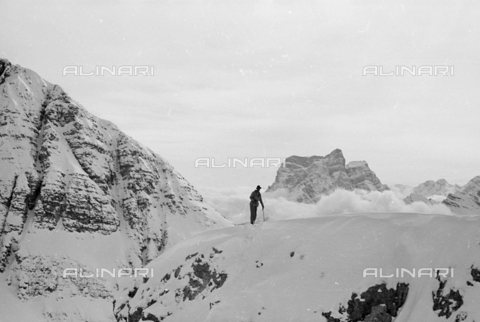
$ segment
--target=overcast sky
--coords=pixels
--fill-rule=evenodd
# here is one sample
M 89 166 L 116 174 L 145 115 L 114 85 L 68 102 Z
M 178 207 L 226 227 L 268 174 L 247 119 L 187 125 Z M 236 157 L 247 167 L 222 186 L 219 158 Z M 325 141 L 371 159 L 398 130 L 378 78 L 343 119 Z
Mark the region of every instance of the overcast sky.
M 443 178 L 452 183 L 463 184 L 480 173 L 480 6 L 477 1 L 408 1 L 394 3 L 389 1 L 232 1 L 0 1 L 0 56 L 35 71 L 48 81 L 58 84 L 92 113 L 115 123 L 125 132 L 164 157 L 183 175 L 197 187 L 233 188 L 237 186 L 268 186 L 274 182 L 276 168 L 194 168 L 196 158 L 214 158 L 219 165 L 231 158 L 276 157 L 326 155 L 336 148 L 342 149 L 347 161 L 366 160 L 383 182 L 416 185 L 426 180 Z M 363 67 L 371 65 L 383 66 L 385 72 L 397 66 L 449 65 L 454 67 L 454 76 L 362 76 Z M 154 76 L 62 76 L 63 67 L 71 65 L 82 66 L 87 73 L 97 66 L 154 65 Z

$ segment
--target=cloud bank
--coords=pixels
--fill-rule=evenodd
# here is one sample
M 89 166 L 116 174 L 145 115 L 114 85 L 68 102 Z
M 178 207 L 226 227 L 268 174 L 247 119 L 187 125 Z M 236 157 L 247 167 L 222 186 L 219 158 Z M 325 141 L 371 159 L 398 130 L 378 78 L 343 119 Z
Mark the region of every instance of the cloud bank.
M 324 196 L 317 204 L 307 204 L 299 203 L 287 199 L 287 190 L 280 189 L 272 193 L 262 193 L 265 206 L 265 215 L 268 220 L 280 220 L 322 216 L 327 215 L 366 212 L 424 213 L 429 214 L 436 214 L 453 215 L 449 208 L 443 204 L 429 205 L 422 202 L 416 202 L 407 205 L 395 191 L 369 192 L 362 190 L 350 191 L 338 189 L 328 196 Z M 252 188 L 242 187 L 235 190 L 221 190 L 214 188 L 206 188 L 201 191 L 207 202 L 228 219 L 237 224 L 249 222 L 249 198 Z M 263 220 L 260 206 L 257 220 Z

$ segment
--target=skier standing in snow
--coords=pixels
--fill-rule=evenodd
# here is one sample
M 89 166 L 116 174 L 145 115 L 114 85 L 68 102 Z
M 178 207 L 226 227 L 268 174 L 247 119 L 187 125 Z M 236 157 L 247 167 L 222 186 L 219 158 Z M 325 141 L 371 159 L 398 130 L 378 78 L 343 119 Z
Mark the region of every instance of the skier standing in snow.
M 255 190 L 251 193 L 250 198 L 250 208 L 251 216 L 250 220 L 252 225 L 253 225 L 256 219 L 257 214 L 257 210 L 259 202 L 260 202 L 262 206 L 262 211 L 264 208 L 264 206 L 260 192 L 261 187 L 258 185 Z

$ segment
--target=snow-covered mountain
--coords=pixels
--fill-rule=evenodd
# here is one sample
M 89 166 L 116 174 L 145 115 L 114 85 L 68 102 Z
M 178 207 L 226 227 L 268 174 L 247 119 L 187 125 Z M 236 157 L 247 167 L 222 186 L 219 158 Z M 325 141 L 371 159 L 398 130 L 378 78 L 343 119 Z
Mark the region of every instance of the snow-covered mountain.
M 477 177 L 472 178 L 468 183 L 463 186 L 462 186 L 460 191 L 466 194 L 474 196 L 478 196 L 479 195 L 480 187 L 480 176 L 475 176 Z
M 450 184 L 444 179 L 440 179 L 436 181 L 429 180 L 413 188 L 413 192 L 424 197 L 432 199 L 436 201 L 441 201 L 446 198 L 449 194 L 454 193 L 461 190 L 461 186 L 454 184 Z
M 383 185 L 365 161 L 355 161 L 351 162 L 346 165 L 345 159 L 341 150 L 337 149 L 325 156 L 313 156 L 309 157 L 291 156 L 285 159 L 285 166 L 280 167 L 277 172 L 275 182 L 267 188 L 267 193 L 282 189 L 286 189 L 288 192 L 287 199 L 305 203 L 315 203 L 320 200 L 321 196 L 329 194 L 339 188 L 347 190 L 361 189 L 369 191 L 382 191 L 390 189 L 385 185 Z
M 47 321 L 106 321 L 108 316 L 112 321 L 112 292 L 116 287 L 116 278 L 103 278 L 61 277 L 65 268 L 80 268 L 90 273 L 99 268 L 124 268 L 141 267 L 157 257 L 166 247 L 194 234 L 213 228 L 232 225 L 205 203 L 197 191 L 164 159 L 120 131 L 115 125 L 92 115 L 58 86 L 49 83 L 34 72 L 0 59 L 0 286 L 2 319 L 10 317 L 9 321 L 26 321 L 35 319 L 22 319 L 29 311 L 22 305 L 29 305 L 36 310 L 35 322 L 42 315 Z M 18 298 L 29 301 L 20 304 Z
M 458 214 L 480 214 L 480 176 L 477 176 L 472 179 L 465 185 L 461 189 L 461 190 L 449 195 L 443 202 L 445 204 L 454 212 Z
M 407 204 L 419 201 L 430 205 L 440 203 L 447 205 L 454 213 L 462 215 L 476 214 L 480 214 L 480 175 L 471 180 L 465 185 L 461 187 L 455 184 L 453 185 L 448 183 L 444 178 L 436 181 L 430 180 L 423 183 L 418 186 L 413 188 L 412 192 L 402 200 Z M 408 189 L 401 189 L 394 187 L 398 193 L 409 191 Z
M 461 187 L 455 184 L 455 185 L 450 184 L 444 179 L 440 179 L 436 181 L 430 180 L 426 181 L 411 189 L 411 191 L 403 200 L 406 204 L 410 204 L 417 201 L 423 202 L 427 204 L 436 204 L 441 202 L 451 193 L 458 191 L 460 191 Z
M 114 311 L 119 321 L 209 322 L 228 321 L 260 321 L 391 322 L 467 322 L 480 321 L 480 252 L 479 217 L 396 213 L 392 214 L 364 213 L 348 215 L 335 215 L 312 218 L 266 222 L 257 226 L 246 225 L 205 232 L 194 236 L 172 247 L 148 265 L 155 270 L 155 276 L 149 279 L 125 280 L 116 296 Z

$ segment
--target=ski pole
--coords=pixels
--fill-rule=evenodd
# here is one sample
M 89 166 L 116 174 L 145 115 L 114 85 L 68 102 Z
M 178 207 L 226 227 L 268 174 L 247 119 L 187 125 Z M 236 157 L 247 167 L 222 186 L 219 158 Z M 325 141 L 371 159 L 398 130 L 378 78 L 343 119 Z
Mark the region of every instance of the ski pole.
M 263 215 L 263 219 L 265 223 L 264 209 L 265 208 L 262 208 Z

